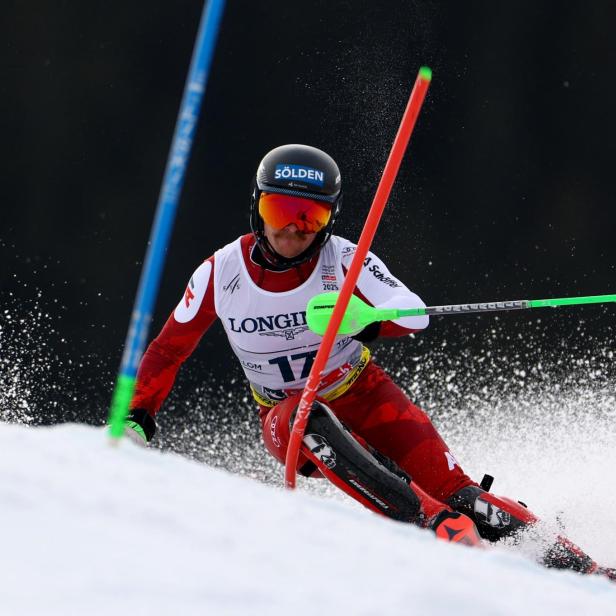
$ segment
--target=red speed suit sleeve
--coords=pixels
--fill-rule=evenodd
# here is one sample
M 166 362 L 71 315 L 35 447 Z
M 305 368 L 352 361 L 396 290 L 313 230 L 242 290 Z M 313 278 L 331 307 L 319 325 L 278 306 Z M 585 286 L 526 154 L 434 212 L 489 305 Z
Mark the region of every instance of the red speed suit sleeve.
M 215 257 L 211 256 L 192 275 L 182 298 L 157 337 L 151 342 L 142 358 L 138 371 L 135 391 L 130 407 L 147 410 L 152 416 L 156 413 L 170 392 L 181 364 L 191 355 L 201 338 L 217 317 L 214 305 L 213 269 Z

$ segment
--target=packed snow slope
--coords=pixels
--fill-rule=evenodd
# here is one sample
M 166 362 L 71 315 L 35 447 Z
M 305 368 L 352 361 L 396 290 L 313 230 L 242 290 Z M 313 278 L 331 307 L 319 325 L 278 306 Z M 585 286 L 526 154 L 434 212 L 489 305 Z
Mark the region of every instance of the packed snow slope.
M 2 534 L 2 557 L 0 561 L 0 614 L 7 616 L 26 614 L 66 615 L 79 614 L 176 615 L 377 614 L 457 614 L 616 614 L 616 585 L 602 579 L 543 569 L 522 556 L 498 549 L 481 551 L 437 542 L 431 533 L 384 519 L 349 504 L 300 492 L 290 493 L 168 453 L 139 448 L 127 441 L 111 448 L 102 429 L 73 425 L 38 428 L 0 423 L 0 526 Z

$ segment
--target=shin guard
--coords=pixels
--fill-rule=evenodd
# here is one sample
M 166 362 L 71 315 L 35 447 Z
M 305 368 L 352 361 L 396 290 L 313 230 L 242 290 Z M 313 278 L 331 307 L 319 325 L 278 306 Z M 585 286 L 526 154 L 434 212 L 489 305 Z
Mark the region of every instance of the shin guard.
M 313 406 L 303 440 L 302 453 L 313 462 L 324 476 L 350 496 L 372 510 L 396 520 L 414 523 L 421 526 L 428 526 L 435 516 L 448 507 L 427 495 L 393 462 L 363 446 L 357 440 L 343 425 L 326 405 L 317 401 Z

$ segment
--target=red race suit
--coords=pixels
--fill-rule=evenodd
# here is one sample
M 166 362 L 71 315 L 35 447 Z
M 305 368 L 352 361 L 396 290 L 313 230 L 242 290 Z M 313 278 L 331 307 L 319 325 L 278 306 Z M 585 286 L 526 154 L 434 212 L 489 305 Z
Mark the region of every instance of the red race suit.
M 252 235 L 245 235 L 215 253 L 198 267 L 190 279 L 181 300 L 142 358 L 131 408 L 155 415 L 170 392 L 178 370 L 215 319 L 221 319 L 232 349 L 240 361 L 258 406 L 267 451 L 284 464 L 288 441 L 290 417 L 307 377 L 321 339 L 307 328 L 305 307 L 309 298 L 321 292 L 339 290 L 356 248 L 350 241 L 334 236 L 307 262 L 283 271 L 274 269 L 264 261 Z M 537 520 L 533 513 L 517 502 L 484 491 L 466 475 L 429 419 L 370 357 L 369 351 L 360 341 L 371 327 L 381 337 L 399 337 L 414 333 L 428 326 L 428 317 L 407 317 L 370 327 L 354 336 L 338 336 L 320 383 L 318 397 L 351 432 L 362 447 L 382 453 L 413 479 L 408 485 L 419 498 L 423 512 L 429 519 L 453 509 L 465 513 L 481 526 L 484 538 L 493 541 Z M 393 275 L 376 255 L 368 253 L 354 293 L 365 301 L 380 308 L 408 308 L 424 306 L 423 302 Z M 566 538 L 559 536 L 543 559 L 546 566 L 571 569 L 585 573 L 600 573 L 615 580 L 616 570 L 602 568 Z M 336 482 L 326 468 L 317 466 L 318 471 L 366 506 L 371 505 L 357 493 Z M 312 449 L 300 452 L 298 470 L 310 466 Z
M 330 407 L 343 423 L 373 447 L 394 461 L 429 494 L 440 501 L 445 500 L 461 488 L 472 483 L 453 456 L 425 413 L 410 401 L 406 395 L 372 359 L 368 359 L 360 374 L 342 394 L 327 401 Z M 144 409 L 154 416 L 169 393 L 181 364 L 189 357 L 203 335 L 218 316 L 215 299 L 215 272 L 217 265 L 217 253 L 203 263 L 210 264 L 208 280 L 199 286 L 192 277 L 178 306 L 186 310 L 191 307 L 191 314 L 177 318 L 178 308 L 172 313 L 160 333 L 149 346 L 143 357 L 138 371 L 137 384 L 131 407 Z M 269 293 L 271 306 L 277 304 L 276 294 L 283 294 L 305 283 L 313 274 L 319 260 L 319 255 L 299 266 L 283 271 L 270 270 L 254 258 L 255 240 L 251 234 L 240 237 L 239 244 L 246 271 L 255 285 Z M 376 285 L 380 301 L 378 306 L 412 307 L 408 305 L 393 306 L 391 299 L 397 295 L 408 302 L 406 287 L 391 275 L 379 259 L 371 254 L 366 260 L 362 274 L 367 282 L 355 291 L 365 301 L 374 305 L 372 288 Z M 268 426 L 263 435 L 267 449 L 284 464 L 286 449 L 272 433 Z M 404 336 L 419 331 L 391 322 L 381 323 L 379 336 L 390 337 Z M 275 406 L 270 400 L 263 400 L 253 387 L 253 393 L 260 403 L 260 415 L 263 425 Z M 336 286 L 335 273 L 329 268 L 321 277 L 326 290 Z M 347 242 L 341 246 L 352 257 L 353 245 Z M 283 393 L 277 392 L 279 396 L 294 393 L 293 387 Z M 232 276 L 225 284 L 234 285 Z M 193 302 L 198 302 L 197 308 L 193 308 Z M 368 290 L 362 294 L 362 286 Z

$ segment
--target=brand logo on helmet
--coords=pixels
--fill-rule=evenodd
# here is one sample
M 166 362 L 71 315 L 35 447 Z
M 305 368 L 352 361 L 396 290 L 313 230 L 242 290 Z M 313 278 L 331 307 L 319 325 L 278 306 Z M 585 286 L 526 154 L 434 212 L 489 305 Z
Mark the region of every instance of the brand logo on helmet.
M 274 178 L 278 180 L 299 180 L 308 184 L 312 184 L 316 186 L 323 187 L 324 183 L 324 172 L 313 168 L 297 165 L 287 164 L 289 165 L 278 164 L 275 169 Z

